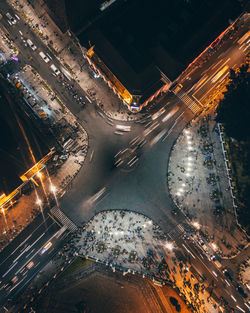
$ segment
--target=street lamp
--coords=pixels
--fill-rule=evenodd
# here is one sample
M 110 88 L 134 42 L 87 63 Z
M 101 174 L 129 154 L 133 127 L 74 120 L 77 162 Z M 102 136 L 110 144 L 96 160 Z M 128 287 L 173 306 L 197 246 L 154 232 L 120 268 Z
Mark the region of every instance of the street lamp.
M 55 193 L 56 189 L 57 188 L 53 185 L 52 184 L 50 188 L 53 193 Z
M 38 172 L 37 175 L 39 178 L 42 178 L 42 173 L 40 172 Z
M 172 251 L 174 247 L 173 244 L 174 243 L 169 242 L 165 244 L 165 246 L 168 250 Z
M 40 205 L 41 205 L 42 202 L 41 199 L 38 198 L 37 200 L 37 204 Z
M 217 245 L 214 243 L 211 244 L 211 245 L 214 250 L 217 250 Z
M 193 222 L 193 225 L 196 229 L 200 229 L 200 224 L 197 222 Z

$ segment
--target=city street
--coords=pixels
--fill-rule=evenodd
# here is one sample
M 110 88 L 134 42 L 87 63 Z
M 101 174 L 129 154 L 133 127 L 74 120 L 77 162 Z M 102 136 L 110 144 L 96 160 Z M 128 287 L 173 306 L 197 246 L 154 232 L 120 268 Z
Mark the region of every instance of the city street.
M 228 73 L 229 68 L 237 68 L 244 59 L 246 52 L 240 49 L 237 41 L 247 29 L 248 23 L 233 39 L 229 39 L 213 54 L 209 57 L 209 61 L 186 72 L 179 78 L 184 86 L 178 91 L 163 95 L 157 109 L 164 108 L 161 114 L 149 117 L 144 123 L 118 121 L 112 120 L 104 115 L 100 115 L 97 106 L 88 100 L 86 92 L 80 88 L 77 82 L 72 82 L 75 92 L 84 98 L 86 104 L 83 109 L 72 97 L 69 91 L 63 86 L 58 78 L 39 55 L 38 50 L 51 55 L 52 61 L 57 68 L 61 68 L 59 61 L 22 19 L 15 25 L 9 26 L 5 17 L 0 21 L 12 37 L 19 51 L 20 67 L 30 64 L 48 83 L 76 117 L 88 134 L 89 140 L 89 152 L 81 169 L 75 179 L 69 191 L 59 200 L 59 208 L 78 226 L 88 222 L 96 214 L 105 210 L 114 210 L 118 209 L 135 211 L 146 216 L 159 226 L 166 236 L 186 255 L 191 259 L 192 266 L 213 286 L 213 292 L 219 300 L 222 295 L 234 309 L 237 305 L 247 312 L 244 300 L 235 289 L 236 282 L 226 285 L 224 274 L 210 261 L 196 242 L 183 236 L 190 233 L 191 226 L 189 220 L 174 204 L 167 185 L 167 176 L 169 159 L 173 145 L 182 131 L 200 110 L 209 103 L 209 97 L 221 83 Z M 38 230 L 34 231 L 35 227 L 39 222 L 34 222 L 25 230 L 26 236 L 21 240 L 17 238 L 0 254 L 1 266 L 1 294 L 2 304 L 10 294 L 13 298 L 36 274 L 49 259 L 49 253 L 41 257 L 40 250 L 60 228 L 51 218 L 46 215 L 47 223 L 41 224 Z M 13 292 L 5 285 L 26 266 L 29 260 L 28 256 L 31 246 L 35 253 L 33 258 L 34 268 L 27 271 L 23 271 L 19 286 Z M 136 161 L 134 167 L 131 154 L 120 167 L 115 164 L 115 156 L 125 149 L 134 150 Z M 38 51 L 25 47 L 19 33 L 21 29 L 25 37 L 31 39 L 36 46 Z M 2 7 L 3 12 L 12 11 L 5 2 Z M 54 238 L 52 243 L 59 246 L 62 239 L 58 240 Z M 172 210 L 178 210 L 177 216 L 172 214 Z M 124 131 L 124 126 L 129 127 L 129 131 Z M 219 73 L 226 66 L 225 72 Z

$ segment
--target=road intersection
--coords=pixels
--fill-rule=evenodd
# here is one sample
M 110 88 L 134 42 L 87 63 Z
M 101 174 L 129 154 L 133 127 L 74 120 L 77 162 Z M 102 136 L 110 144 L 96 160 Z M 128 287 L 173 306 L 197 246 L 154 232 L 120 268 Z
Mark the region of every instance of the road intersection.
M 215 281 L 214 293 L 218 298 L 223 295 L 228 301 L 231 307 L 235 307 L 236 303 L 247 312 L 242 298 L 236 293 L 234 285 L 226 286 L 224 275 L 206 256 L 197 244 L 183 235 L 190 232 L 191 227 L 188 219 L 180 210 L 175 217 L 171 212 L 177 209 L 168 190 L 166 174 L 168 170 L 168 163 L 172 147 L 179 135 L 187 124 L 199 113 L 200 106 L 205 106 L 211 92 L 218 87 L 224 75 L 213 81 L 213 77 L 226 65 L 231 68 L 239 66 L 244 59 L 245 54 L 235 42 L 228 41 L 210 57 L 209 61 L 179 79 L 183 85 L 181 90 L 175 93 L 168 93 L 162 97 L 157 110 L 164 108 L 164 112 L 153 120 L 150 115 L 142 123 L 132 122 L 118 122 L 98 113 L 100 109 L 88 100 L 88 96 L 76 82 L 72 83 L 77 94 L 83 97 L 86 103 L 84 110 L 72 97 L 38 54 L 29 48 L 24 46 L 23 41 L 18 34 L 20 28 L 40 50 L 51 55 L 51 51 L 45 46 L 37 35 L 30 31 L 29 27 L 22 19 L 15 25 L 10 26 L 5 18 L 1 22 L 12 37 L 19 51 L 20 67 L 29 64 L 44 78 L 76 117 L 89 135 L 89 153 L 79 173 L 75 179 L 70 189 L 60 200 L 59 205 L 60 209 L 78 226 L 89 221 L 96 214 L 104 210 L 124 209 L 141 213 L 152 219 L 179 248 L 192 259 L 192 263 L 196 270 L 210 282 Z M 40 237 L 44 232 L 41 227 L 36 237 L 30 236 L 29 228 L 25 232 L 27 236 L 22 239 L 28 244 L 25 248 L 15 240 L 0 255 L 2 259 L 1 274 L 4 281 L 3 286 L 14 276 L 13 271 L 18 254 L 23 253 L 19 266 L 20 272 L 27 262 L 30 251 L 27 247 L 34 247 L 38 252 L 51 237 L 58 231 L 59 227 L 50 217 L 46 217 L 52 226 L 45 231 L 46 241 Z M 49 256 L 44 257 L 44 262 L 40 262 L 39 253 L 34 256 L 35 263 L 40 265 L 25 278 L 28 283 L 49 259 Z M 120 166 L 115 163 L 115 156 L 123 149 L 128 149 L 129 153 Z M 130 132 L 117 132 L 117 125 L 130 126 Z M 1 303 L 5 303 L 7 286 L 1 289 Z M 52 56 L 52 62 L 60 69 L 60 63 L 56 57 Z M 25 285 L 20 284 L 14 295 L 18 294 Z M 11 10 L 6 3 L 3 11 Z M 101 197 L 94 196 L 103 190 Z M 89 199 L 96 199 L 90 204 Z M 11 253 L 11 257 L 5 257 Z

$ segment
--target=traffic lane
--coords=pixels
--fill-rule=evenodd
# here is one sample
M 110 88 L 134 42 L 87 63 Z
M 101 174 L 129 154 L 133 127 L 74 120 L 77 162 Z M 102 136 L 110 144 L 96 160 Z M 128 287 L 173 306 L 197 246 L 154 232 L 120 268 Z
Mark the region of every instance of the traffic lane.
M 42 44 L 37 37 L 37 41 L 31 40 L 38 48 L 34 51 L 28 46 L 26 47 L 18 32 L 19 30 L 15 29 L 16 25 L 13 25 L 14 28 L 9 28 L 11 27 L 7 22 L 6 27 L 10 33 L 14 34 L 13 30 L 15 30 L 17 36 L 14 38 L 12 38 L 15 44 L 19 51 L 19 58 L 21 58 L 22 63 L 31 64 L 38 72 L 42 71 L 41 77 L 46 77 L 50 82 L 53 81 L 52 86 L 57 88 L 56 92 L 59 93 L 62 98 L 68 102 L 79 104 L 73 96 L 66 87 L 60 86 L 59 91 L 56 85 L 64 83 L 59 81 L 59 75 L 55 78 L 53 72 L 49 67 L 53 64 L 60 68 L 62 66 L 55 56 L 52 57 L 52 60 L 47 63 L 40 57 L 39 53 L 43 48 L 43 52 L 51 54 L 48 48 L 45 49 L 46 46 L 40 48 L 39 44 L 43 45 Z M 74 93 L 78 94 L 83 98 L 82 101 L 87 104 L 89 101 L 86 96 L 86 93 L 82 89 L 73 79 L 69 81 L 64 74 L 60 73 L 60 77 L 64 78 L 63 81 L 74 85 Z M 78 109 L 73 113 L 79 112 L 79 106 L 78 104 Z M 47 74 L 50 73 L 50 75 Z
M 216 267 L 212 261 L 209 261 L 203 251 L 197 247 L 195 242 L 191 241 L 188 239 L 183 240 L 181 237 L 175 239 L 175 241 L 179 247 L 184 247 L 183 251 L 186 256 L 190 255 L 188 258 L 192 265 L 201 276 L 204 277 L 209 284 L 208 286 L 209 290 L 213 289 L 213 293 L 214 291 L 219 299 L 222 296 L 228 301 L 231 306 L 234 306 L 236 301 L 239 305 L 244 306 L 244 300 L 237 294 L 236 289 L 233 285 L 226 280 L 224 274 L 220 272 L 220 270 Z M 225 292 L 227 293 L 225 296 Z
M 7 297 L 13 299 L 11 300 L 15 300 L 18 295 L 26 288 L 37 275 L 51 260 L 56 253 L 62 248 L 69 233 L 67 231 L 64 235 L 59 238 L 53 237 L 54 238 L 49 238 L 52 245 L 48 250 L 41 255 L 41 253 L 40 252 L 35 254 L 35 255 L 29 260 L 34 262 L 34 266 L 32 268 L 28 269 L 24 268 L 21 278 L 19 279 L 23 281 L 15 287 L 12 291 L 8 293 Z
M 166 141 L 164 143 L 160 142 L 148 151 L 142 154 L 137 167 L 133 172 L 133 175 L 125 171 L 118 172 L 112 179 L 109 184 L 110 194 L 101 203 L 97 205 L 95 211 L 99 212 L 108 207 L 110 209 L 118 209 L 122 208 L 130 210 L 134 210 L 148 216 L 166 232 L 169 230 L 169 226 L 170 218 L 172 221 L 171 211 L 175 206 L 168 194 L 166 180 L 167 167 L 169 154 L 173 145 Z M 181 131 L 185 123 L 182 119 L 182 125 L 177 125 L 181 128 L 177 131 Z M 176 137 L 172 136 L 173 142 Z
M 113 181 L 126 174 L 117 169 L 114 164 L 114 157 L 120 149 L 128 147 L 128 143 L 131 139 L 131 133 L 125 133 L 124 136 L 112 136 L 114 137 L 107 136 L 100 138 L 95 151 L 95 158 L 91 165 L 83 166 L 73 183 L 71 190 L 60 200 L 60 204 L 64 212 L 70 216 L 76 222 L 89 220 L 93 215 L 96 210 L 95 206 L 89 207 L 86 202 L 89 198 L 97 193 L 101 188 L 106 187 L 108 192 L 113 189 Z M 138 132 L 133 133 L 134 136 L 142 133 L 143 125 L 136 124 L 136 131 Z M 72 205 L 73 205 L 75 209 L 73 213 L 71 209 Z M 96 136 L 94 140 L 98 140 Z M 85 178 L 89 176 L 89 180 Z M 90 139 L 90 146 L 91 144 L 91 137 Z M 108 193 L 107 198 L 110 197 Z M 111 180 L 111 186 L 109 185 Z M 118 183 L 114 184 L 118 186 Z
M 203 80 L 202 84 L 191 94 L 200 100 L 207 94 L 217 87 L 229 74 L 229 70 L 230 68 L 234 68 L 238 66 L 243 62 L 245 55 L 242 51 L 237 48 L 239 47 L 231 47 L 233 48 L 229 49 L 227 54 L 223 56 L 223 59 L 220 59 L 213 67 L 209 69 L 203 77 L 204 77 L 204 82 Z M 225 73 L 222 69 L 226 69 Z M 221 76 L 220 74 L 221 71 Z
M 1 266 L 2 275 L 1 279 L 3 283 L 9 281 L 15 276 L 19 273 L 20 269 L 22 269 L 25 265 L 29 263 L 32 258 L 43 246 L 49 238 L 59 230 L 59 226 L 55 223 L 52 223 L 44 232 L 40 232 L 40 236 L 38 233 L 38 237 L 34 240 L 29 239 L 26 244 L 27 244 L 26 248 L 17 256 L 15 260 L 11 261 L 5 263 L 5 269 L 2 269 L 3 266 Z M 6 270 L 5 272 L 3 271 Z
M 11 280 L 3 282 L 1 285 L 3 286 L 2 290 L 2 297 L 1 302 L 4 303 L 7 297 L 9 298 L 12 293 L 16 294 L 16 291 L 23 289 L 26 284 L 30 281 L 30 275 L 36 275 L 41 268 L 44 264 L 44 262 L 48 262 L 51 257 L 51 253 L 55 253 L 55 249 L 58 245 L 58 242 L 62 242 L 62 238 L 57 239 L 53 239 L 58 241 L 54 243 L 54 247 L 49 249 L 41 256 L 41 248 L 47 244 L 49 240 L 53 241 L 51 238 L 57 233 L 58 227 L 52 232 L 47 232 L 44 238 L 43 242 L 38 242 L 32 251 L 32 255 L 29 253 L 24 260 L 23 264 L 20 267 L 14 274 L 15 275 L 11 279 L 15 277 L 15 282 L 11 284 Z M 33 266 L 29 264 L 33 261 Z M 29 265 L 31 268 L 26 267 Z
M 36 234 L 36 232 L 41 226 L 41 230 L 44 231 L 45 229 L 45 224 L 43 224 L 44 221 L 42 215 L 38 215 L 31 223 L 27 225 L 25 229 L 16 237 L 10 242 L 8 246 L 6 246 L 4 250 L 0 253 L 0 271 L 2 271 L 2 265 L 5 261 L 12 262 L 20 252 L 20 251 L 26 243 L 29 238 L 33 235 L 31 234 Z M 46 225 L 49 225 L 54 222 L 50 219 L 48 219 L 48 224 Z
M 236 41 L 240 38 L 246 30 L 246 28 L 241 30 L 241 32 L 237 33 L 237 37 L 235 38 L 226 40 L 222 46 L 212 55 L 209 57 L 208 61 L 204 63 L 201 67 L 196 67 L 196 69 L 191 71 L 193 72 L 191 74 L 187 72 L 184 78 L 183 78 L 181 83 L 182 83 L 185 90 L 187 90 L 193 87 L 193 85 L 197 83 L 202 77 L 203 76 L 209 72 L 214 65 L 217 60 L 223 58 L 221 57 L 226 58 L 230 56 L 233 58 L 235 58 L 237 54 L 234 53 L 236 48 L 238 49 Z
M 14 39 L 13 37 L 14 43 L 18 43 L 18 47 L 21 52 L 25 48 L 30 50 L 34 53 L 33 55 L 37 54 L 44 64 L 47 64 L 47 66 L 51 66 L 53 64 L 61 71 L 61 68 L 68 72 L 67 70 L 54 55 L 50 50 L 41 40 L 37 34 L 24 22 L 23 23 L 22 19 L 16 24 L 11 26 L 7 23 L 5 23 L 8 30 L 12 36 L 14 33 Z M 65 81 L 71 83 L 75 84 L 75 91 L 83 96 L 86 103 L 90 103 L 88 96 L 85 92 L 73 78 L 71 80 L 66 77 L 64 73 L 61 72 L 61 76 L 64 77 Z M 35 44 L 37 48 L 34 52 L 29 46 L 27 47 L 25 46 L 22 37 L 21 39 L 22 36 L 25 40 L 30 39 L 31 39 L 34 44 L 34 46 Z M 51 59 L 48 63 L 45 63 L 42 59 L 39 54 L 40 51 L 50 55 Z M 20 29 L 22 31 L 23 35 L 23 36 L 19 34 Z M 52 73 L 53 73 L 51 69 L 48 70 Z

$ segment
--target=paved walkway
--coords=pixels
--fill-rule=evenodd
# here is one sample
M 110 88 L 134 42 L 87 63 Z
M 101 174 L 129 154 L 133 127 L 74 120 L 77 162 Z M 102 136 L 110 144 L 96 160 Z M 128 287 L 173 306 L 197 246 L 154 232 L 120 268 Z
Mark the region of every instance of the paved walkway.
M 228 179 L 224 162 L 222 150 L 217 127 L 214 121 L 204 117 L 185 129 L 178 139 L 172 150 L 168 170 L 168 183 L 170 191 L 175 202 L 178 206 L 189 218 L 193 225 L 200 229 L 200 242 L 205 250 L 213 250 L 219 252 L 222 256 L 231 257 L 239 252 L 247 243 L 247 239 L 236 225 Z M 206 243 L 203 242 L 206 237 Z
M 118 97 L 113 92 L 101 78 L 95 78 L 94 73 L 90 68 L 87 61 L 83 56 L 87 48 L 81 47 L 76 38 L 68 32 L 63 35 L 37 0 L 33 4 L 29 4 L 26 0 L 7 0 L 22 16 L 26 18 L 27 22 L 33 29 L 47 46 L 54 53 L 69 72 L 87 94 L 90 101 L 93 105 L 97 104 L 100 110 L 101 110 L 109 117 L 116 120 L 129 121 L 136 120 L 142 117 L 142 113 L 136 114 L 131 113 Z
M 205 286 L 199 283 L 189 270 L 190 264 L 185 263 L 176 257 L 175 252 L 176 247 L 172 243 L 167 242 L 166 238 L 161 229 L 145 216 L 135 212 L 119 210 L 113 210 L 111 211 L 104 211 L 98 214 L 83 227 L 82 233 L 78 233 L 69 245 L 75 254 L 87 256 L 112 267 L 114 271 L 117 268 L 122 271 L 124 276 L 129 272 L 135 272 L 152 277 L 161 281 L 167 281 L 178 287 L 180 291 L 188 302 L 193 303 L 200 313 L 205 312 L 219 312 L 216 305 L 205 290 Z
M 59 197 L 69 185 L 81 168 L 84 162 L 87 153 L 88 141 L 88 135 L 81 125 L 77 121 L 74 115 L 64 105 L 64 111 L 56 100 L 57 95 L 47 91 L 52 89 L 43 79 L 40 75 L 33 70 L 30 66 L 26 66 L 22 71 L 14 76 L 10 76 L 10 80 L 15 85 L 18 79 L 22 81 L 22 85 L 18 88 L 24 92 L 24 87 L 30 92 L 37 103 L 34 107 L 38 113 L 45 111 L 48 116 L 53 120 L 52 124 L 57 128 L 61 128 L 60 133 L 57 137 L 57 141 L 62 143 L 65 139 L 71 135 L 74 140 L 74 146 L 71 150 L 64 151 L 60 154 L 55 153 L 53 162 L 48 165 L 41 173 L 43 181 L 43 187 L 38 177 L 35 179 L 38 185 L 36 189 L 32 188 L 32 190 L 19 198 L 16 204 L 5 213 L 0 220 L 0 251 L 22 231 L 25 226 L 30 223 L 39 212 L 38 198 L 42 201 L 41 206 L 46 206 L 51 199 L 54 199 L 54 193 Z M 46 90 L 41 82 L 45 83 L 47 87 Z M 51 191 L 51 186 L 56 189 Z M 47 175 L 49 171 L 52 175 Z M 50 100 L 53 96 L 54 100 Z M 66 134 L 64 139 L 63 134 Z

